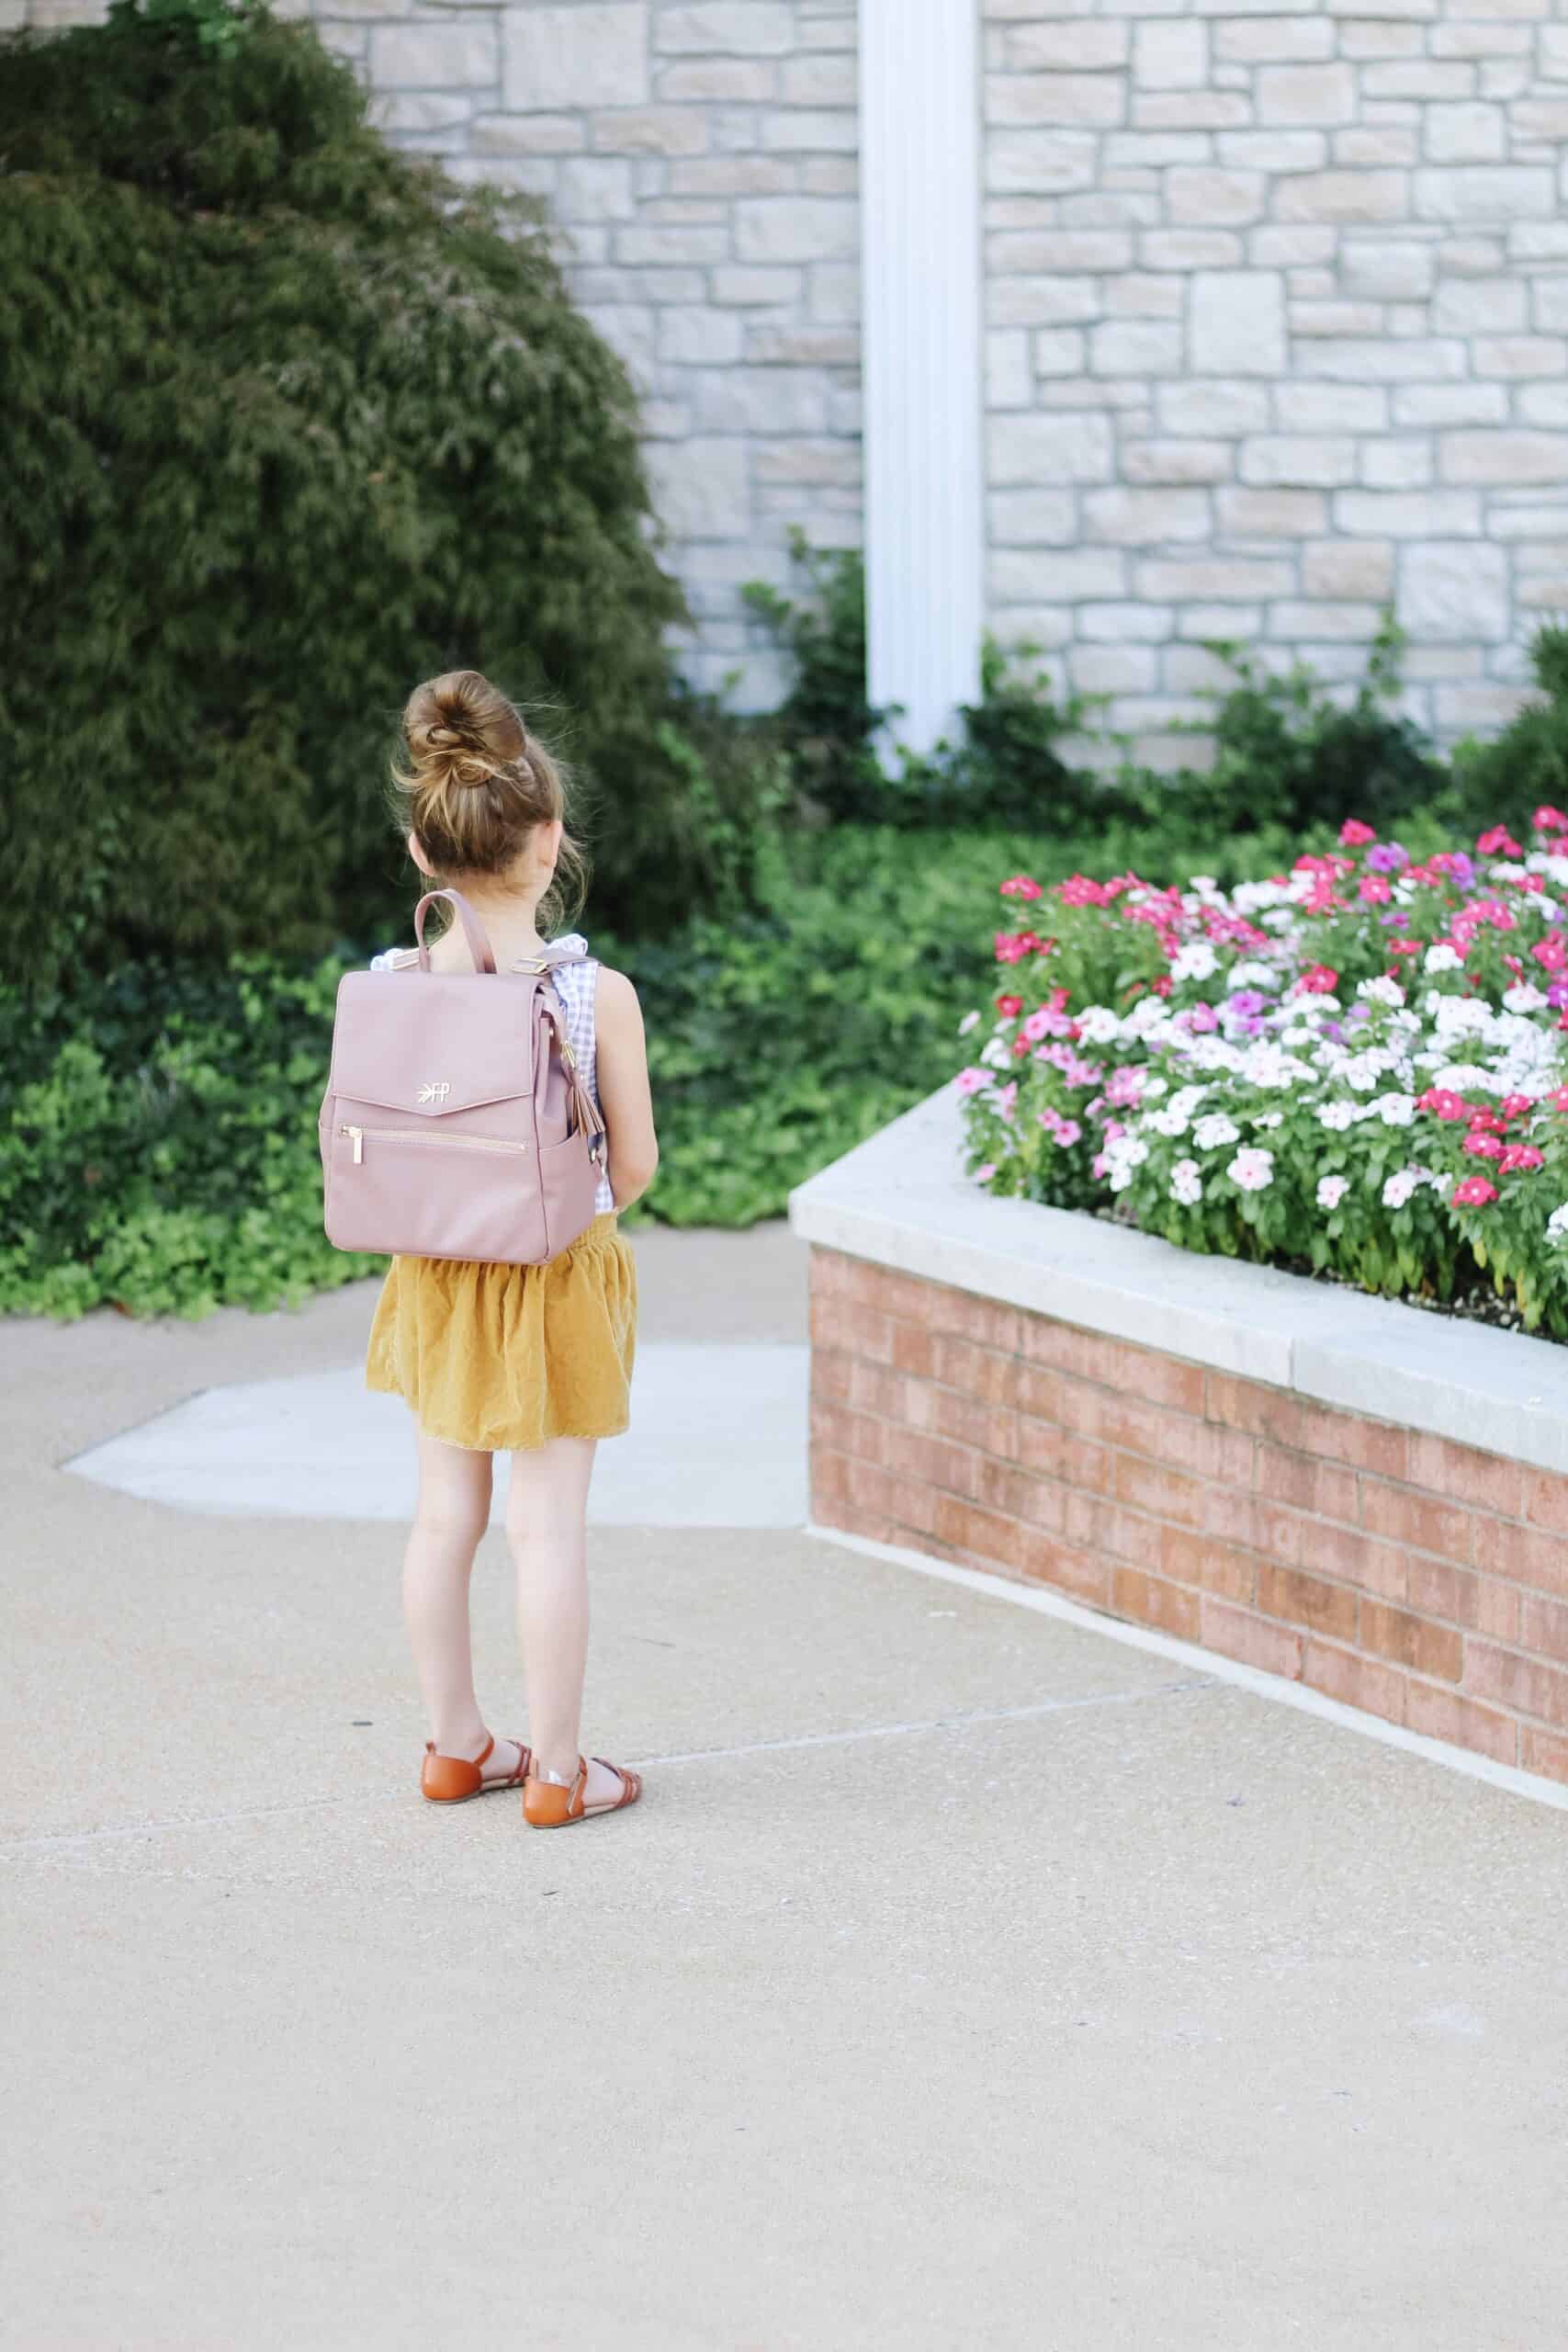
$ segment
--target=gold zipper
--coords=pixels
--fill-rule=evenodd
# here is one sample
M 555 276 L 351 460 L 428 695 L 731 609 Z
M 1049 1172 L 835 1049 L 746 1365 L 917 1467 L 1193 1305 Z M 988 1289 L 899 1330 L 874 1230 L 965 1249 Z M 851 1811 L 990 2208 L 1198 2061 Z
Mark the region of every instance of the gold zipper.
M 403 1128 L 366 1128 L 354 1125 L 341 1125 L 337 1133 L 352 1140 L 354 1164 L 361 1165 L 364 1156 L 364 1146 L 367 1136 L 433 1147 L 517 1153 L 525 1148 L 522 1143 L 506 1139 L 462 1135 L 446 1136 Z

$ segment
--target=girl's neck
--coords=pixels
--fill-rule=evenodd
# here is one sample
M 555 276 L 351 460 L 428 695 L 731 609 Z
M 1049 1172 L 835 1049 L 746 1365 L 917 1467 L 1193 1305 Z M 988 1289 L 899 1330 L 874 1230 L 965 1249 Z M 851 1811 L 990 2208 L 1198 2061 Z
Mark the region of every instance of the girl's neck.
M 457 885 L 484 928 L 500 967 L 515 957 L 535 953 L 544 944 L 537 924 L 538 896 L 501 888 Z M 449 941 L 458 960 L 468 961 L 461 926 L 455 920 L 442 944 Z

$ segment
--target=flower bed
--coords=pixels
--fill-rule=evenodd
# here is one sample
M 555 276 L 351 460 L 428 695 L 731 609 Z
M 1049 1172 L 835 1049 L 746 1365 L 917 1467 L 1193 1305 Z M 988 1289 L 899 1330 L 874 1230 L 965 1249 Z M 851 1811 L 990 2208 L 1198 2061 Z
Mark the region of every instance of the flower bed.
M 1290 874 L 1225 892 L 1202 876 L 1179 890 L 1125 875 L 1102 883 L 1077 875 L 1048 892 L 1022 874 L 1000 885 L 1029 923 L 997 934 L 998 982 L 989 1035 L 960 1077 L 969 1172 L 994 1193 L 1064 1207 L 1111 1209 L 1143 1229 L 1190 1250 L 1311 1268 L 1382 1294 L 1454 1304 L 1490 1292 L 1526 1329 L 1568 1339 L 1568 816 L 1542 807 L 1528 847 L 1495 827 L 1469 853 L 1443 852 L 1417 863 L 1361 823 L 1347 822 L 1336 854 L 1300 857 Z M 973 1035 L 986 1020 L 974 1011 L 961 1027 Z

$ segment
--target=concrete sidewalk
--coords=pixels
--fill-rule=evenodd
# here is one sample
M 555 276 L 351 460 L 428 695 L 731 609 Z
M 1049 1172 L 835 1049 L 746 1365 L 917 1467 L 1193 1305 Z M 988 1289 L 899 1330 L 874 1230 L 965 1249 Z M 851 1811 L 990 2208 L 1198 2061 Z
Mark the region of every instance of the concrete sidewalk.
M 550 2352 L 1552 2352 L 1564 2341 L 1568 1875 L 1563 1816 L 1096 1633 L 783 1528 L 599 1527 L 588 1737 L 649 1772 L 645 1804 L 569 1840 L 528 1836 L 507 1797 L 437 1813 L 412 1786 L 423 1732 L 397 1613 L 397 1532 L 372 1521 L 211 1517 L 113 1492 L 58 1465 L 208 1386 L 344 1367 L 360 1350 L 370 1298 L 362 1287 L 289 1317 L 221 1317 L 202 1327 L 1 1325 L 12 1752 L 4 1801 L 10 2068 L 5 2345 L 36 2352 L 446 2352 L 490 2340 Z M 639 1244 L 649 1340 L 798 1344 L 805 1329 L 799 1251 L 776 1227 L 745 1238 L 651 1233 Z M 479 1571 L 475 1627 L 493 1721 L 520 1728 L 503 1546 L 492 1534 Z

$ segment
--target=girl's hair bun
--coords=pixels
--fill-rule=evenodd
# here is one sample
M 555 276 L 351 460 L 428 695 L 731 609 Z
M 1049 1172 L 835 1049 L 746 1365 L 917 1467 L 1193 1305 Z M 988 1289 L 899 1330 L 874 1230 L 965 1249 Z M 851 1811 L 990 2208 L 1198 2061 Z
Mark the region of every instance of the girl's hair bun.
M 476 670 L 447 673 L 419 686 L 411 697 L 404 715 L 404 730 L 414 768 L 410 783 L 414 792 L 476 787 L 525 755 L 525 730 L 515 707 Z

